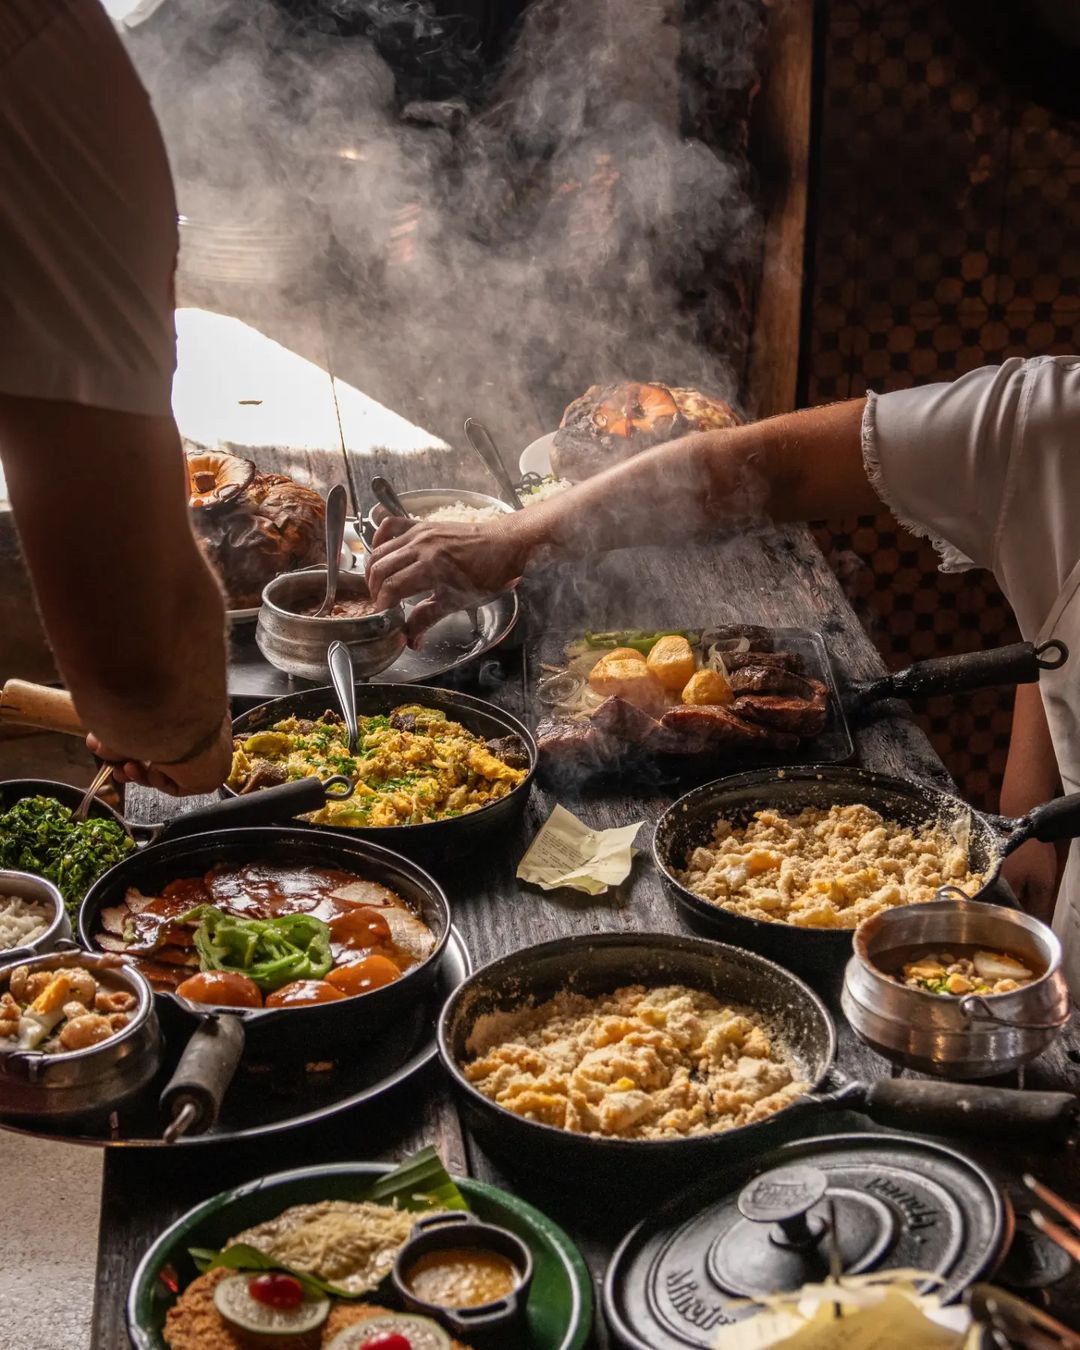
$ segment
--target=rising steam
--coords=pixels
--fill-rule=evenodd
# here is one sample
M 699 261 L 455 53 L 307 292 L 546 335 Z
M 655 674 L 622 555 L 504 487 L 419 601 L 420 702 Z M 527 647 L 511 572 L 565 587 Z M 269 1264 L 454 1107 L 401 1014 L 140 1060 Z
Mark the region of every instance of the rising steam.
M 745 297 L 760 245 L 741 139 L 762 22 L 762 0 L 695 0 L 650 4 L 629 0 L 534 0 L 501 50 L 489 32 L 413 0 L 168 0 L 126 39 L 162 122 L 185 217 L 181 283 L 201 291 L 198 301 L 228 309 L 236 296 L 221 281 L 221 259 L 247 254 L 253 292 L 323 308 L 333 333 L 335 367 L 353 384 L 453 440 L 465 415 L 475 413 L 518 447 L 555 425 L 564 405 L 590 383 L 631 376 L 694 384 L 737 403 L 748 311 Z M 707 105 L 731 110 L 733 131 L 722 153 L 685 134 Z

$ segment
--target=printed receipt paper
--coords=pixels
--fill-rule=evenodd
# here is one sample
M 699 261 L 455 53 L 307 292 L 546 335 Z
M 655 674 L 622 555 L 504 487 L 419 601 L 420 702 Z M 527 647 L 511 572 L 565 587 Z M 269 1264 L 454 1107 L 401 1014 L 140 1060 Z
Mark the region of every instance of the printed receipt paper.
M 516 877 L 546 890 L 569 888 L 596 896 L 623 882 L 630 873 L 634 854 L 633 841 L 643 822 L 606 830 L 593 830 L 558 803 L 549 818 L 541 828 L 518 866 Z

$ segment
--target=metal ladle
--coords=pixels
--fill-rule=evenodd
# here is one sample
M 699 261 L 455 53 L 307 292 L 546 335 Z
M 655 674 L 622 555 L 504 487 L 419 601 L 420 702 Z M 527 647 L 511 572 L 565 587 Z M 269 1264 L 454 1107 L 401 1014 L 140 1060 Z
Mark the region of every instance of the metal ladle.
M 325 598 L 313 617 L 325 617 L 331 613 L 336 599 L 340 562 L 348 504 L 347 492 L 343 485 L 337 484 L 329 490 L 326 501 L 325 529 L 327 577 Z
M 464 424 L 464 432 L 471 446 L 498 484 L 500 498 L 515 510 L 522 510 L 523 506 L 514 483 L 505 467 L 492 438 L 485 426 L 475 418 L 469 417 Z

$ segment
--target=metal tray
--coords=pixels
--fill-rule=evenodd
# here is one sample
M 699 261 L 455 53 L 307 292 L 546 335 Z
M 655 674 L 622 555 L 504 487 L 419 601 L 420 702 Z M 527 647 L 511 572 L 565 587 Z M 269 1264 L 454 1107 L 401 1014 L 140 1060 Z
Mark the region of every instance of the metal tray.
M 420 651 L 406 649 L 394 664 L 376 676 L 378 683 L 424 683 L 477 660 L 506 640 L 518 623 L 519 605 L 516 591 L 502 593 L 478 607 L 476 630 L 463 611 L 448 616 L 426 632 Z M 231 698 L 259 702 L 315 687 L 320 683 L 289 676 L 268 663 L 255 644 L 255 631 L 252 627 L 232 629 L 229 634 L 228 690 Z
M 325 1073 L 299 1074 L 283 1091 L 281 1072 L 271 1067 L 259 1072 L 241 1069 L 225 1096 L 220 1118 L 212 1129 L 198 1136 L 184 1136 L 170 1146 L 160 1137 L 166 1121 L 158 1107 L 158 1095 L 173 1073 L 188 1036 L 166 1036 L 166 1048 L 159 1074 L 135 1099 L 98 1124 L 81 1122 L 66 1131 L 56 1122 L 0 1117 L 0 1129 L 66 1142 L 99 1147 L 193 1147 L 268 1135 L 320 1121 L 379 1098 L 421 1071 L 437 1054 L 435 1024 L 444 1001 L 472 971 L 471 959 L 461 935 L 452 927 L 435 989 L 421 1006 L 386 1030 L 373 1052 Z
M 653 780 L 684 781 L 713 779 L 753 767 L 846 762 L 855 756 L 854 745 L 843 702 L 825 640 L 819 632 L 795 628 L 763 628 L 749 623 L 718 625 L 735 636 L 745 629 L 767 632 L 775 650 L 790 651 L 803 659 L 805 675 L 822 681 L 828 688 L 828 719 L 824 730 L 816 737 L 802 739 L 794 751 L 767 748 L 707 755 L 662 755 L 639 753 L 631 747 L 602 765 L 552 769 L 546 764 L 541 750 L 540 770 L 580 781 L 583 777 L 596 778 L 639 772 Z M 536 697 L 537 686 L 544 673 L 541 666 L 562 664 L 568 643 L 581 639 L 581 630 L 550 630 L 526 644 L 526 684 L 530 723 L 534 727 L 547 713 Z

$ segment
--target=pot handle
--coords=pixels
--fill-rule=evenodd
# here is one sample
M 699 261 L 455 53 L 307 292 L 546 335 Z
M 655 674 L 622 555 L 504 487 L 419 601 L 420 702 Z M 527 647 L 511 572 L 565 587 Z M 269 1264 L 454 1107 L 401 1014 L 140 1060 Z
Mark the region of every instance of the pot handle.
M 336 775 L 324 781 L 314 776 L 220 801 L 179 815 L 168 821 L 154 839 L 171 838 L 219 829 L 278 822 L 320 809 L 329 797 L 341 801 L 352 794 L 352 782 L 344 776 Z
M 1073 793 L 1055 799 L 1034 808 L 1018 822 L 1018 827 L 1006 843 L 1004 853 L 1009 854 L 1029 839 L 1036 839 L 1042 842 L 1053 842 L 1080 837 L 1080 793 Z
M 162 1091 L 159 1101 L 160 1108 L 171 1117 L 163 1133 L 164 1142 L 172 1143 L 184 1135 L 205 1133 L 217 1120 L 224 1095 L 235 1074 L 244 1047 L 245 1031 L 242 1019 L 234 1014 L 206 1014 L 184 1049 L 173 1075 Z
M 1070 1010 L 1050 1021 L 1036 1022 L 1024 1022 L 1001 1016 L 994 1012 L 985 998 L 978 995 L 969 994 L 962 997 L 959 1004 L 961 1012 L 971 1022 L 986 1022 L 1016 1030 L 1033 1031 L 1048 1031 L 1059 1030 L 1067 1024 L 1071 1015 Z
M 936 694 L 948 694 L 1000 685 L 1015 685 L 1038 682 L 1041 670 L 1057 670 L 1068 658 L 1068 648 L 1056 638 L 1037 647 L 1029 642 L 1012 644 L 998 648 L 925 660 L 889 675 L 853 686 L 853 697 L 857 709 L 892 698 L 921 698 Z
M 989 1139 L 1021 1139 L 1030 1143 L 1065 1143 L 1076 1125 L 1080 1102 L 1073 1093 L 1031 1091 L 913 1079 L 880 1079 L 861 1086 L 857 1098 L 849 1095 L 845 1104 L 862 1110 L 876 1122 L 891 1127 L 933 1134 L 965 1135 Z

